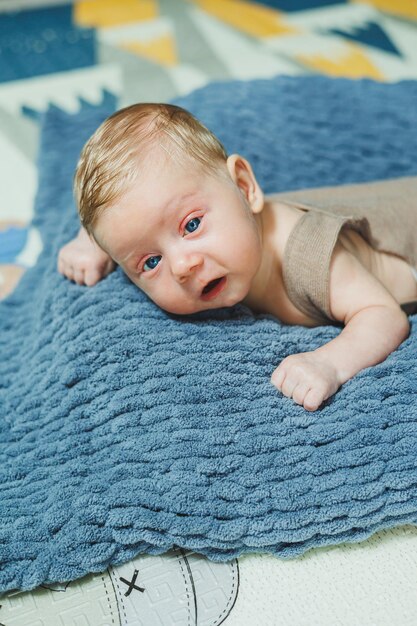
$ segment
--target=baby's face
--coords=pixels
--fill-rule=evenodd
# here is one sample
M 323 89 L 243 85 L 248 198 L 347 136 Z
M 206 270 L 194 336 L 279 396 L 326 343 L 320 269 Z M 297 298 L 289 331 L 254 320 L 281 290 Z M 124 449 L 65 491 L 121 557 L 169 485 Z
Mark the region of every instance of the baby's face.
M 155 167 L 143 174 L 131 189 L 101 215 L 94 231 L 97 241 L 121 267 L 130 279 L 164 310 L 177 314 L 189 314 L 208 309 L 231 306 L 243 300 L 247 295 L 261 262 L 262 242 L 260 215 L 256 213 L 244 181 L 237 184 L 232 180 L 225 165 L 224 176 L 208 174 L 196 166 L 185 167 L 168 161 L 164 167 Z

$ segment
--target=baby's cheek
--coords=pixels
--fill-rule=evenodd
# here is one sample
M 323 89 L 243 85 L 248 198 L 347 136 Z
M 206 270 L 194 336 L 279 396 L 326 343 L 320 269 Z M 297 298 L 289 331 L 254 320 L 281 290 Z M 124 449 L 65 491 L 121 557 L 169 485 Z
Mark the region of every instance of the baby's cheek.
M 171 282 L 160 275 L 154 279 L 147 281 L 146 277 L 140 277 L 131 273 L 126 272 L 131 281 L 142 291 L 160 308 L 170 313 L 177 314 L 190 314 L 201 310 L 195 300 L 188 296 L 175 281 Z
M 124 270 L 126 274 L 133 284 L 142 291 L 145 291 L 142 286 L 139 280 L 137 275 L 131 272 Z
M 126 274 L 131 281 L 135 286 L 146 294 L 150 299 L 154 300 L 154 299 L 151 292 L 150 294 L 149 288 L 147 288 L 145 281 L 141 280 L 140 279 L 139 275 L 130 271 L 126 270 L 124 270 Z
M 150 299 L 158 306 L 162 309 L 170 313 L 177 314 L 186 314 L 192 311 L 191 303 L 186 300 L 186 295 L 179 290 L 175 286 L 169 286 L 165 285 L 159 285 L 152 289 L 144 290 Z

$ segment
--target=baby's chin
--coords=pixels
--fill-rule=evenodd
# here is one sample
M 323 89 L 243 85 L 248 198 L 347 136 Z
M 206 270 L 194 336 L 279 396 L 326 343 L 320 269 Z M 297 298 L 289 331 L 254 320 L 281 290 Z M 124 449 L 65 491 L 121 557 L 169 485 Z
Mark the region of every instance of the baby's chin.
M 224 285 L 220 292 L 215 295 L 212 299 L 202 298 L 171 302 L 164 301 L 163 298 L 157 300 L 153 300 L 159 307 L 169 313 L 177 315 L 191 315 L 196 313 L 218 309 L 231 307 L 243 301 L 249 291 L 248 286 L 241 281 L 240 283 L 236 281 L 232 282 L 228 280 Z
M 203 301 L 183 306 L 179 305 L 168 306 L 158 305 L 164 310 L 169 313 L 177 315 L 190 315 L 201 312 L 206 311 L 229 307 L 231 307 L 239 303 L 243 299 L 229 298 L 219 299 L 219 302 L 209 302 Z
M 196 305 L 192 306 L 159 306 L 168 313 L 178 315 L 190 315 L 201 312 L 223 307 L 228 305 L 223 304 L 215 305 L 202 302 L 200 306 Z

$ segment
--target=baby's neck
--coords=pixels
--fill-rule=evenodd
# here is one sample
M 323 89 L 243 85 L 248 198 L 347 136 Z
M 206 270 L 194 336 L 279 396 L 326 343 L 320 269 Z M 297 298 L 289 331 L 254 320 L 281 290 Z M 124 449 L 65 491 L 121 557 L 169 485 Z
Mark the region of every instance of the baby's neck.
M 262 259 L 258 270 L 252 282 L 251 289 L 243 302 L 254 311 L 268 313 L 276 309 L 276 303 L 280 298 L 281 293 L 284 288 L 282 276 L 282 268 L 283 248 L 279 237 L 281 216 L 278 203 L 266 201 L 263 210 L 256 216 L 262 237 Z

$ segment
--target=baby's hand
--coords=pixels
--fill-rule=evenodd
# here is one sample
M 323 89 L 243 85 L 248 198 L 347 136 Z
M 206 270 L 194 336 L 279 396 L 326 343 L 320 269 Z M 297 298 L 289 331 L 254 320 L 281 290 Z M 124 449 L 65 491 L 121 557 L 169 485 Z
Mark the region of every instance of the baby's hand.
M 335 393 L 341 384 L 339 381 L 336 369 L 329 361 L 318 355 L 314 352 L 307 352 L 287 356 L 274 371 L 271 378 L 271 382 L 287 397 L 292 397 L 295 402 L 304 406 L 305 410 L 312 411 L 317 410 L 323 401 Z
M 100 248 L 89 236 L 83 228 L 81 228 L 76 238 L 71 241 L 60 249 L 58 256 L 58 271 L 69 279 L 74 281 L 80 285 L 92 286 L 113 271 L 116 265 L 109 255 Z

